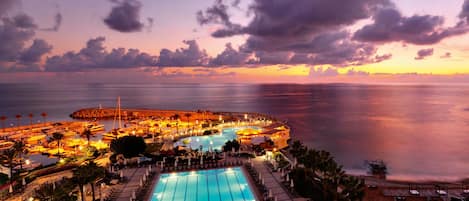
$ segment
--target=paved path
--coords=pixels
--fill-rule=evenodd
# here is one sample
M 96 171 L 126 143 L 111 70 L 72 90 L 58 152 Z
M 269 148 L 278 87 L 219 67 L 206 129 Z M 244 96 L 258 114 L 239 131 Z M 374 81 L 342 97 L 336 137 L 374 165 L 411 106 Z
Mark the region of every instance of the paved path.
M 137 192 L 138 187 L 139 189 L 140 180 L 143 176 L 144 175 L 146 170 L 145 165 L 144 167 L 138 168 L 124 169 L 123 172 L 124 176 L 128 179 L 128 182 L 119 187 L 120 192 L 118 196 L 117 197 L 116 201 L 129 201 L 131 196 L 132 196 L 132 192 Z
M 277 197 L 277 201 L 290 201 L 294 200 L 290 197 L 290 195 L 282 185 L 281 183 L 282 179 L 281 178 L 281 174 L 278 172 L 271 172 L 269 167 L 267 167 L 264 163 L 264 159 L 260 157 L 256 157 L 253 161 L 254 168 L 258 171 L 257 172 L 261 174 L 261 175 L 264 180 L 265 185 L 267 189 L 271 189 L 274 197 Z

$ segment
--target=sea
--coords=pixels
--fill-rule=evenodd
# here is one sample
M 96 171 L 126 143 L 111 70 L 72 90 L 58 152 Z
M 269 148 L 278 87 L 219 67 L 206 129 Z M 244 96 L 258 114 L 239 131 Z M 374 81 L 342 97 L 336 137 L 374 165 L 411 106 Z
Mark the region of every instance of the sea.
M 346 84 L 123 84 L 44 84 L 0 84 L 0 115 L 9 116 L 5 126 L 17 125 L 15 114 L 22 114 L 21 124 L 29 124 L 28 113 L 34 113 L 34 122 L 43 120 L 39 113 L 46 112 L 48 121 L 72 120 L 68 116 L 75 110 L 88 107 L 115 107 L 117 97 L 120 96 L 122 107 L 135 108 L 225 111 L 244 112 L 257 112 L 269 114 L 288 122 L 292 129 L 291 137 L 312 148 L 326 150 L 332 153 L 336 160 L 351 174 L 366 174 L 366 160 L 384 160 L 389 170 L 389 178 L 404 180 L 457 180 L 469 177 L 469 85 L 368 85 Z

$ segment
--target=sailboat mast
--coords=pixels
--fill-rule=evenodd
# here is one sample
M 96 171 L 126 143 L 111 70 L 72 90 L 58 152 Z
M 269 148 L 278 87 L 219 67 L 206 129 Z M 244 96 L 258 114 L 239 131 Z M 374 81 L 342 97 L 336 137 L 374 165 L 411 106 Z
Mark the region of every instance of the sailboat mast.
M 119 127 L 120 128 L 122 128 L 121 119 L 121 108 L 120 95 L 118 98 L 118 115 L 119 123 L 118 121 Z

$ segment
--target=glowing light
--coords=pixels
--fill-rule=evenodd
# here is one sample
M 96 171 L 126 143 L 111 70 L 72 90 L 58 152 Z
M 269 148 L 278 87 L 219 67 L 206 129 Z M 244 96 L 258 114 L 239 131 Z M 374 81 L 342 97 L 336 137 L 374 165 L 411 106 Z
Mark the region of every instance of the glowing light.
M 26 165 L 30 165 L 31 163 L 32 162 L 28 159 L 26 159 L 25 162 Z

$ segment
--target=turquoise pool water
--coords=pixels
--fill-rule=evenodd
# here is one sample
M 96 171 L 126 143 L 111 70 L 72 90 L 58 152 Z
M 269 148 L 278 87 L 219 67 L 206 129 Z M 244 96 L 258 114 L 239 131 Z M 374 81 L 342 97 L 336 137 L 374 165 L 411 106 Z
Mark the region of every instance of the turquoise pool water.
M 200 145 L 204 151 L 209 151 L 210 147 L 212 147 L 212 150 L 217 150 L 221 151 L 222 146 L 227 142 L 227 141 L 232 140 L 237 138 L 236 132 L 243 129 L 248 128 L 259 129 L 258 127 L 250 126 L 243 126 L 241 127 L 225 128 L 218 134 L 203 136 L 196 136 L 184 138 L 179 140 L 175 143 L 174 142 L 174 146 L 184 146 L 189 147 L 193 149 L 200 149 Z M 189 140 L 189 144 L 184 144 L 183 141 L 188 139 Z
M 238 166 L 233 168 L 213 169 L 188 172 L 184 172 L 161 174 L 158 182 L 152 193 L 151 201 L 255 201 L 255 197 L 248 184 L 247 180 L 242 171 Z

